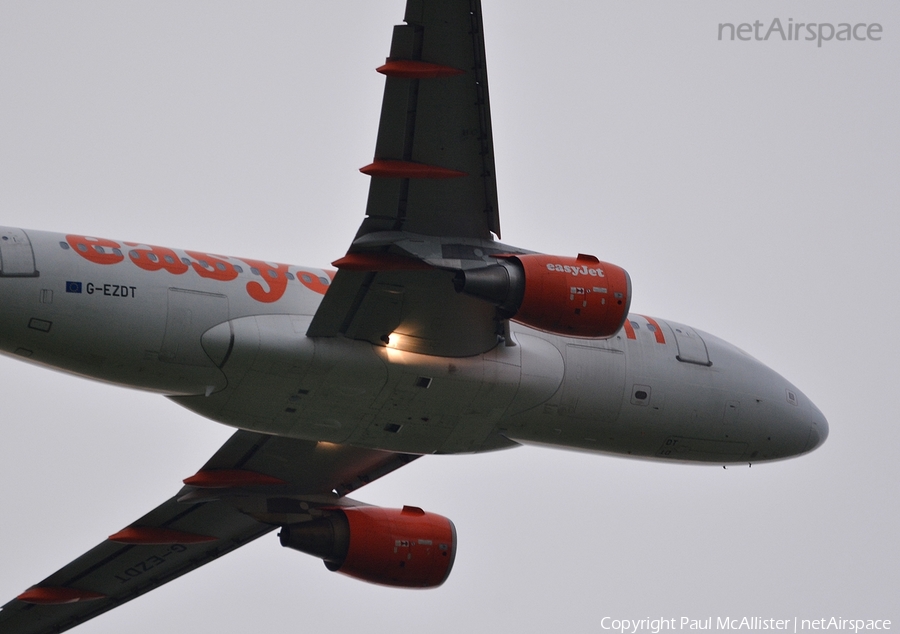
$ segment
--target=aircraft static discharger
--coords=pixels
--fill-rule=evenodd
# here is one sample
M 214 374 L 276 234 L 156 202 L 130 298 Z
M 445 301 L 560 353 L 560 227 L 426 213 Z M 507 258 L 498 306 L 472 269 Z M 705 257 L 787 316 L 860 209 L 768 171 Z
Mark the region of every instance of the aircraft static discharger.
M 829 428 L 822 414 L 799 389 L 749 355 L 716 337 L 673 321 L 629 313 L 633 282 L 625 270 L 590 254 L 548 255 L 501 243 L 481 9 L 479 0 L 408 0 L 404 24 L 395 27 L 387 60 L 377 69 L 386 79 L 374 157 L 361 171 L 371 177 L 366 214 L 346 254 L 329 270 L 82 235 L 0 227 L 0 351 L 33 363 L 119 385 L 161 393 L 179 405 L 238 430 L 171 498 L 125 527 L 114 527 L 102 543 L 7 602 L 0 612 L 0 634 L 61 633 L 277 529 L 282 545 L 321 557 L 329 569 L 377 584 L 417 588 L 440 586 L 450 573 L 456 551 L 456 531 L 450 519 L 410 506 L 390 510 L 360 503 L 347 495 L 425 454 L 483 452 L 533 443 L 656 460 L 724 464 L 777 460 L 809 452 L 825 441 Z

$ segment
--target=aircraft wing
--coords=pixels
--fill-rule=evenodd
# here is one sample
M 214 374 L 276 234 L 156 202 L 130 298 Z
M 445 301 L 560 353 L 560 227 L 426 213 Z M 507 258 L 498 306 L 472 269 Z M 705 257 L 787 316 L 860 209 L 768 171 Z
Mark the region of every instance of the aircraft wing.
M 425 235 L 492 239 L 491 233 L 500 234 L 480 0 L 429 1 L 408 0 L 403 25 L 394 26 L 390 55 L 378 71 L 387 76 L 373 163 L 360 170 L 372 177 L 365 220 L 357 236 L 380 231 L 404 231 Z
M 340 497 L 412 461 L 416 456 L 311 442 L 237 431 L 178 494 L 5 605 L 0 609 L 0 634 L 37 634 L 62 632 L 122 604 L 215 559 L 271 531 L 279 525 L 308 519 L 319 514 L 318 507 L 354 503 Z
M 345 336 L 416 352 L 445 356 L 469 356 L 494 348 L 503 327 L 492 306 L 454 292 L 453 281 L 456 269 L 486 267 L 492 254 L 516 251 L 493 241 L 500 232 L 480 0 L 408 0 L 404 24 L 394 27 L 389 58 L 377 70 L 387 76 L 373 162 L 360 170 L 371 177 L 366 216 L 346 256 L 334 263 L 339 269 L 309 329 L 309 336 Z

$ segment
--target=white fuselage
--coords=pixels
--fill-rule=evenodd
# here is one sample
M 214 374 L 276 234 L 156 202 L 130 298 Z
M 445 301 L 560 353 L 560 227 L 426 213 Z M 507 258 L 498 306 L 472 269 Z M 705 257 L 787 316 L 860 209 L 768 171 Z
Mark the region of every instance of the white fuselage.
M 271 434 L 418 454 L 488 451 L 527 442 L 650 458 L 729 463 L 780 459 L 813 450 L 827 437 L 827 423 L 817 408 L 793 385 L 753 358 L 720 339 L 679 324 L 632 314 L 622 331 L 605 340 L 560 337 L 512 323 L 509 337 L 486 354 L 460 358 L 427 356 L 340 337 L 306 337 L 307 330 L 330 280 L 329 272 L 318 269 L 48 232 L 0 228 L 0 352 L 118 385 L 159 392 L 198 413 L 230 426 Z

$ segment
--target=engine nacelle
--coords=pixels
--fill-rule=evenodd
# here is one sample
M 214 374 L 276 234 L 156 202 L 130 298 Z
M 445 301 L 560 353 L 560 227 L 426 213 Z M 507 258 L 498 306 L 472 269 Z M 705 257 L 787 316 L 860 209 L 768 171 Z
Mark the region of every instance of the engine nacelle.
M 575 258 L 537 254 L 499 256 L 497 265 L 459 272 L 454 281 L 456 290 L 485 300 L 497 305 L 503 316 L 538 329 L 568 336 L 601 338 L 613 336 L 623 325 L 629 310 L 631 295 L 631 284 L 629 274 L 621 267 L 600 261 L 594 256 L 580 254 Z
M 386 509 L 378 507 L 354 507 L 335 509 L 325 517 L 303 523 L 284 526 L 279 534 L 281 545 L 322 558 L 327 568 L 362 580 L 387 586 L 427 588 L 440 586 L 449 575 L 455 558 L 456 532 L 453 523 L 443 516 L 426 512 L 416 507 L 405 506 L 401 509 Z

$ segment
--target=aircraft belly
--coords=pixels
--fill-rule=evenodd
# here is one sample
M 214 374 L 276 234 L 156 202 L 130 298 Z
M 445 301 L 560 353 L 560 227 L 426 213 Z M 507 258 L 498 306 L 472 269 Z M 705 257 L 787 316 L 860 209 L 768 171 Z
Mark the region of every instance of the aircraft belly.
M 243 429 L 304 439 L 411 453 L 458 453 L 493 449 L 514 445 L 495 431 L 520 385 L 519 347 L 500 347 L 486 354 L 467 358 L 443 358 L 400 351 L 340 337 L 307 338 L 309 316 L 269 315 L 236 319 L 205 332 L 202 343 L 210 357 L 220 359 L 229 387 L 207 397 L 177 397 L 172 400 L 213 419 Z
M 218 360 L 228 382 L 228 388 L 207 397 L 174 399 L 180 404 L 220 422 L 244 429 L 293 437 L 339 443 L 346 441 L 366 411 L 369 402 L 378 394 L 386 379 L 385 369 L 368 344 L 335 339 L 317 340 L 306 337 L 310 317 L 294 315 L 256 315 L 232 320 L 207 331 L 203 336 L 203 347 L 211 358 Z
M 377 349 L 388 370 L 389 378 L 366 420 L 351 439 L 352 443 L 362 446 L 415 453 L 457 453 L 490 450 L 514 445 L 497 434 L 495 430 L 516 394 L 520 378 L 519 350 L 514 347 L 499 346 L 488 353 L 465 358 L 442 358 L 382 348 Z

